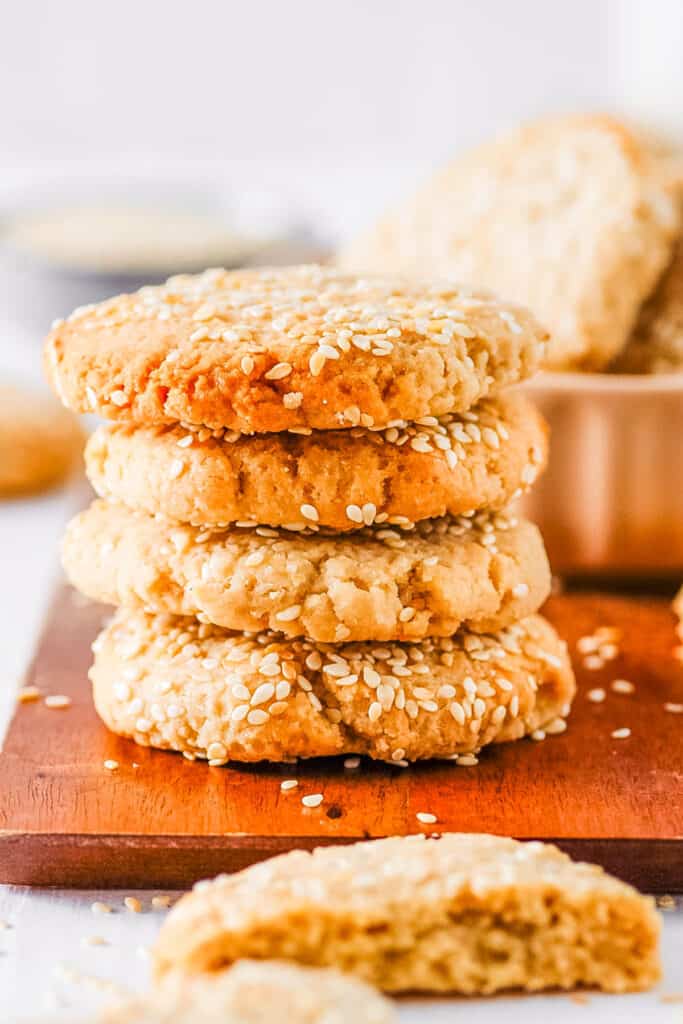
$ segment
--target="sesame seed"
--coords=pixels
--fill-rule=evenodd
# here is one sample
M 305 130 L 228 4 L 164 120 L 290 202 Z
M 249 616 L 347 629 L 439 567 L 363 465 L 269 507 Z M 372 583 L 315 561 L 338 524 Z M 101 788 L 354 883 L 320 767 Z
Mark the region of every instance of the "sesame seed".
M 301 515 L 306 519 L 315 522 L 319 522 L 319 514 L 315 506 L 311 504 L 301 504 L 300 509 Z
M 292 366 L 287 362 L 276 363 L 265 375 L 265 379 L 275 381 L 283 379 L 292 373 Z
M 363 515 L 362 510 L 359 506 L 351 504 L 346 507 L 346 514 L 347 518 L 356 523 L 361 524 L 363 523 Z
M 471 754 L 464 755 L 460 755 L 456 757 L 456 764 L 460 766 L 475 766 L 479 763 L 478 759 L 475 755 Z
M 631 737 L 631 732 L 630 728 L 626 727 L 622 727 L 615 730 L 611 733 L 612 738 L 619 739 L 625 739 Z
M 182 474 L 185 468 L 185 463 L 180 459 L 175 459 L 170 463 L 168 474 L 171 479 L 176 479 Z
M 606 691 L 602 688 L 594 688 L 589 690 L 587 694 L 587 699 L 594 703 L 599 703 L 603 702 L 606 698 Z
M 247 722 L 252 725 L 256 726 L 265 724 L 269 720 L 269 716 L 266 711 L 259 709 L 250 710 L 247 715 Z
M 368 718 L 373 722 L 379 719 L 382 713 L 383 709 L 381 704 L 377 701 L 373 701 L 370 705 L 368 711 Z
M 513 596 L 517 598 L 522 598 L 528 596 L 529 592 L 529 587 L 525 582 L 521 582 L 513 586 L 512 591 Z
M 91 904 L 91 911 L 94 913 L 110 914 L 112 911 L 112 907 L 108 904 L 100 901 L 96 901 Z
M 666 711 L 670 713 L 679 714 L 683 714 L 683 703 L 666 702 L 663 706 Z
M 62 695 L 50 695 L 45 698 L 44 702 L 45 706 L 51 709 L 64 709 L 70 706 L 72 702 L 68 696 Z
M 344 768 L 348 770 L 352 770 L 357 769 L 360 765 L 360 757 L 352 756 L 345 759 L 343 763 Z
M 142 905 L 139 899 L 135 897 L 128 896 L 124 898 L 124 905 L 126 909 L 134 913 L 140 913 L 142 910 Z
M 299 785 L 298 780 L 294 779 L 288 779 L 281 782 L 280 787 L 281 791 L 287 792 L 294 789 Z
M 40 698 L 41 692 L 36 686 L 29 686 L 20 689 L 17 694 L 17 701 L 20 703 L 28 703 L 36 701 Z
M 116 771 L 119 767 L 119 761 L 112 759 L 106 759 L 103 763 L 104 768 L 110 771 Z
M 309 368 L 312 376 L 317 377 L 321 373 L 326 361 L 325 353 L 317 349 L 311 356 L 309 360 Z
M 250 355 L 246 355 L 241 358 L 240 364 L 240 368 L 243 374 L 250 375 L 254 368 L 255 364 L 254 360 Z
M 537 742 L 545 740 L 546 736 L 546 732 L 542 729 L 537 729 L 531 732 L 531 739 Z
M 583 659 L 583 665 L 587 670 L 596 671 L 604 668 L 605 663 L 603 659 L 597 655 L 589 655 Z
M 119 388 L 110 394 L 110 402 L 119 407 L 122 407 L 128 404 L 128 400 L 126 395 L 124 391 Z
M 610 685 L 611 689 L 616 693 L 623 694 L 631 694 L 635 691 L 635 687 L 633 683 L 627 680 L 621 679 L 615 679 Z
M 152 897 L 151 904 L 154 909 L 166 909 L 170 906 L 171 902 L 171 897 L 166 895 L 160 895 Z
M 324 799 L 323 794 L 317 793 L 319 794 L 312 794 L 302 797 L 301 803 L 308 808 L 315 808 L 321 805 Z
M 437 816 L 432 813 L 426 812 L 416 812 L 416 818 L 420 823 L 425 824 L 434 824 L 438 821 Z
M 302 610 L 301 605 L 295 604 L 277 613 L 275 617 L 278 621 L 285 622 L 289 622 L 298 618 Z
M 270 700 L 275 696 L 275 685 L 272 683 L 263 683 L 257 687 L 251 697 L 250 702 L 251 706 L 257 706 Z

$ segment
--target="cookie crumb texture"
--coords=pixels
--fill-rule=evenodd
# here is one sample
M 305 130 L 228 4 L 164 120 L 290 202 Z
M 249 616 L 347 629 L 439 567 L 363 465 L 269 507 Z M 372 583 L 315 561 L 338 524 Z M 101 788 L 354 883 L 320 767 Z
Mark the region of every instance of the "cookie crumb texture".
M 174 750 L 217 763 L 360 754 L 391 762 L 471 753 L 488 744 L 516 740 L 568 714 L 576 686 L 565 646 L 547 621 L 534 615 L 495 634 L 458 633 L 454 638 L 427 639 L 418 643 L 322 645 L 306 640 L 287 640 L 275 634 L 239 635 L 195 621 L 120 610 L 94 643 L 95 659 L 90 671 L 97 711 L 111 730 L 145 745 Z
M 218 972 L 240 957 L 288 959 L 311 965 L 333 965 L 389 992 L 416 991 L 488 994 L 508 989 L 537 990 L 589 986 L 615 993 L 650 988 L 660 977 L 658 950 L 659 920 L 652 901 L 593 865 L 575 863 L 553 846 L 485 835 L 445 834 L 436 840 L 415 836 L 285 854 L 235 874 L 198 884 L 193 892 L 181 899 L 164 923 L 154 953 L 157 975 L 179 968 L 190 973 Z
M 390 1002 L 360 980 L 329 969 L 310 968 L 282 962 L 241 961 L 232 968 L 215 975 L 190 977 L 180 972 L 170 974 L 145 997 L 135 998 L 105 1012 L 101 1024 L 234 1024 L 391 1024 L 395 1024 L 397 1016 Z
M 326 643 L 354 640 L 414 640 L 429 636 L 450 636 L 463 625 L 476 632 L 494 631 L 537 611 L 550 591 L 550 572 L 540 534 L 534 525 L 507 515 L 424 521 L 411 531 L 372 526 L 344 536 L 307 536 L 269 529 L 208 531 L 177 524 L 98 500 L 70 524 L 63 544 L 63 563 L 71 583 L 93 600 L 141 610 L 195 617 L 229 629 L 256 632 L 269 629 Z
M 198 276 L 176 276 L 160 287 L 150 287 L 75 311 L 68 320 L 55 326 L 46 341 L 46 370 L 63 402 L 73 410 L 146 424 L 181 422 L 248 433 L 308 427 L 326 430 L 356 425 L 383 426 L 395 419 L 411 419 L 466 410 L 478 400 L 531 375 L 540 365 L 548 336 L 527 310 L 492 296 L 447 284 L 386 277 L 357 277 L 315 265 L 231 272 L 213 269 Z
M 357 426 L 348 430 L 316 431 L 303 435 L 287 433 L 248 437 L 225 431 L 193 430 L 177 425 L 170 427 L 139 427 L 123 424 L 100 428 L 91 437 L 86 452 L 87 474 L 99 495 L 148 512 L 199 526 L 218 526 L 237 522 L 313 530 L 327 527 L 343 533 L 369 524 L 404 525 L 427 518 L 466 514 L 479 509 L 501 509 L 529 488 L 541 473 L 547 460 L 547 429 L 541 416 L 528 401 L 515 394 L 484 402 L 464 415 L 430 418 L 420 424 L 401 421 L 381 432 Z

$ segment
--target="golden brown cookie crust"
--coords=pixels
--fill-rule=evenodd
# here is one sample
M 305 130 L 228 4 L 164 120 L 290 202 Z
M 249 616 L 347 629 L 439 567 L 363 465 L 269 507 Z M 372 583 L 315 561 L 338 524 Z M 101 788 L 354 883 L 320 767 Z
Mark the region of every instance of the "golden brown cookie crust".
M 417 835 L 288 853 L 211 882 L 201 882 L 174 907 L 161 930 L 153 955 L 158 976 L 179 968 L 193 976 L 221 970 L 239 956 L 282 957 L 309 964 L 335 964 L 387 991 L 426 991 L 488 994 L 514 988 L 530 991 L 586 985 L 617 993 L 648 988 L 660 977 L 658 942 L 660 927 L 653 900 L 593 865 L 573 862 L 554 846 L 487 835 L 446 833 L 435 839 Z
M 515 394 L 484 402 L 466 414 L 418 424 L 397 425 L 382 432 L 358 428 L 301 435 L 286 433 L 248 437 L 231 434 L 213 437 L 209 431 L 190 431 L 180 427 L 137 427 L 123 424 L 97 429 L 88 443 L 86 457 L 87 474 L 99 495 L 145 511 L 196 525 L 225 525 L 236 522 L 289 527 L 293 529 L 324 527 L 342 531 L 373 523 L 405 524 L 428 518 L 463 514 L 484 508 L 501 509 L 530 486 L 544 466 L 547 455 L 547 431 L 541 416 L 527 400 Z
M 251 961 L 241 960 L 228 970 L 213 975 L 189 976 L 182 972 L 170 973 L 147 996 L 134 998 L 106 1012 L 100 1024 L 234 1024 L 395 1024 L 397 1019 L 391 1002 L 360 980 L 335 970 L 310 968 L 279 961 Z
M 659 283 L 655 291 L 642 308 L 635 329 L 626 346 L 611 366 L 612 371 L 619 373 L 641 374 L 683 372 L 683 240 L 679 240 L 673 259 Z
M 0 385 L 0 497 L 10 497 L 40 492 L 61 483 L 76 466 L 84 446 L 84 437 L 76 418 L 45 395 L 19 387 Z
M 355 270 L 446 275 L 456 280 L 485 285 L 526 303 L 552 333 L 545 364 L 554 368 L 602 369 L 625 347 L 641 308 L 670 260 L 679 229 L 679 215 L 674 175 L 648 141 L 619 121 L 605 115 L 583 114 L 541 119 L 460 157 L 438 172 L 416 195 L 387 215 L 373 230 L 346 248 L 339 256 L 340 267 Z
M 329 430 L 358 424 L 382 426 L 397 418 L 411 419 L 466 410 L 480 399 L 529 376 L 539 367 L 548 335 L 526 310 L 483 293 L 475 293 L 437 282 L 412 282 L 398 278 L 361 278 L 314 266 L 228 272 L 211 270 L 202 275 L 172 278 L 164 285 L 79 310 L 53 328 L 46 343 L 46 369 L 54 387 L 65 404 L 78 412 L 97 412 L 108 418 L 148 424 L 182 422 L 249 433 L 304 427 Z
M 94 643 L 95 661 L 90 671 L 97 711 L 111 730 L 145 745 L 180 751 L 216 764 L 228 761 L 272 761 L 355 753 L 386 761 L 408 761 L 470 753 L 488 744 L 516 740 L 566 716 L 576 687 L 565 645 L 542 616 L 532 616 L 495 634 L 459 633 L 452 638 L 428 639 L 418 643 L 322 645 L 266 633 L 244 637 L 196 621 L 120 610 Z
M 374 526 L 343 537 L 317 535 L 305 536 L 269 529 L 208 531 L 180 525 L 99 500 L 70 523 L 63 545 L 63 564 L 71 583 L 93 600 L 156 613 L 192 616 L 225 628 L 255 632 L 269 629 L 326 643 L 346 641 L 418 640 L 428 636 L 449 636 L 462 626 L 476 632 L 492 632 L 535 612 L 549 595 L 550 572 L 540 533 L 534 525 L 506 515 L 424 521 L 411 531 Z

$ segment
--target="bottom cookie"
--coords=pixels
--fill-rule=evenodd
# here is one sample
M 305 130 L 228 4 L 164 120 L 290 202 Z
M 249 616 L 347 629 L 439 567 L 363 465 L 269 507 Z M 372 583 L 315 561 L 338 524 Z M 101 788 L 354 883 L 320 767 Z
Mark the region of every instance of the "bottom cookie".
M 363 754 L 379 760 L 400 762 L 473 753 L 487 744 L 513 741 L 544 727 L 560 732 L 574 694 L 575 682 L 565 645 L 545 618 L 535 615 L 494 634 L 477 634 L 461 631 L 449 638 L 430 638 L 417 643 L 320 645 L 271 633 L 237 634 L 189 619 L 120 610 L 94 643 L 95 661 L 90 671 L 97 711 L 111 730 L 145 745 L 174 750 L 218 764 L 228 761 L 276 761 L 345 754 Z
M 617 993 L 649 988 L 659 978 L 659 921 L 652 900 L 593 865 L 573 862 L 554 846 L 488 835 L 446 833 L 437 839 L 412 836 L 292 852 L 210 882 L 201 882 L 174 907 L 162 928 L 153 953 L 157 976 L 174 969 L 199 974 L 221 970 L 240 957 L 283 958 L 310 965 L 335 966 L 389 992 L 422 991 L 488 994 L 507 989 L 538 990 L 586 985 Z
M 193 977 L 180 973 L 170 975 L 148 996 L 132 1000 L 105 1012 L 101 1024 L 232 1024 L 369 1024 L 392 1024 L 398 1019 L 390 1002 L 369 986 L 354 978 L 343 975 L 336 970 L 308 968 L 281 962 L 241 961 L 230 969 L 211 976 Z

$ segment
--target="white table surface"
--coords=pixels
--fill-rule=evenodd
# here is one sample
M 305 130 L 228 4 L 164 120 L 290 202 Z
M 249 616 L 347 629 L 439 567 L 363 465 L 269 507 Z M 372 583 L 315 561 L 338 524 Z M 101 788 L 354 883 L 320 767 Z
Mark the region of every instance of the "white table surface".
M 149 979 L 147 950 L 160 925 L 164 911 L 151 909 L 152 893 L 35 890 L 0 886 L 0 1023 L 13 1024 L 24 1021 L 75 1021 L 92 1019 L 92 1011 L 111 999 L 113 993 L 144 989 Z M 63 493 L 40 499 L 0 504 L 0 730 L 14 704 L 13 693 L 22 675 L 57 572 L 57 540 L 75 502 L 72 496 Z M 429 1024 L 462 1020 L 474 1024 L 508 1019 L 529 1022 L 601 1021 L 646 1022 L 683 1021 L 683 1004 L 668 1002 L 666 995 L 683 994 L 683 906 L 663 914 L 663 942 L 664 980 L 654 993 L 622 997 L 588 996 L 581 1006 L 566 995 L 466 1000 L 410 1001 L 400 1003 L 400 1021 Z M 36 344 L 10 345 L 8 329 L 0 322 L 2 368 L 37 375 L 38 351 Z M 138 895 L 144 910 L 139 915 L 126 910 L 122 903 L 125 895 Z M 90 907 L 98 899 L 112 905 L 112 914 L 95 914 Z M 89 944 L 92 939 L 102 939 L 107 944 Z

